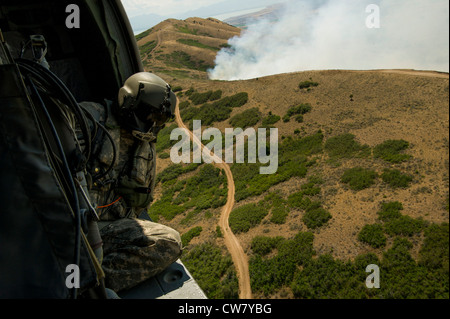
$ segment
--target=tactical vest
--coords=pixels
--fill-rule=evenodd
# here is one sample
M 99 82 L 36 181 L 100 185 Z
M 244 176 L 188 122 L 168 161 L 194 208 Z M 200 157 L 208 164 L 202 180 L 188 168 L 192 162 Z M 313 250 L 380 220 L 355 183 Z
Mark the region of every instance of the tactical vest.
M 155 170 L 156 166 L 155 145 L 156 139 L 152 133 L 143 133 L 135 131 L 130 132 L 120 126 L 112 111 L 112 104 L 109 100 L 103 104 L 84 102 L 79 104 L 90 112 L 97 121 L 106 128 L 107 133 L 102 130 L 98 130 L 94 138 L 93 153 L 93 160 L 89 162 L 88 167 L 92 177 L 90 195 L 97 208 L 100 219 L 104 221 L 138 217 L 149 205 L 153 199 L 153 192 L 155 185 Z

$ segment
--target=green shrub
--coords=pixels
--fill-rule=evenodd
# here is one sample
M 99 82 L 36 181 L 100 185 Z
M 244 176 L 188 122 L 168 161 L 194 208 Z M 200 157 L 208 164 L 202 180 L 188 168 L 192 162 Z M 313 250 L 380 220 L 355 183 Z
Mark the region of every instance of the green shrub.
M 206 103 L 209 100 L 210 96 L 214 93 L 211 91 L 206 91 L 208 92 L 200 93 L 193 93 L 189 98 L 192 102 L 194 105 L 198 105 Z
M 276 191 L 278 192 L 270 192 L 264 197 L 265 198 L 258 203 L 261 205 L 265 205 L 263 206 L 269 209 L 272 207 L 277 206 L 282 206 L 286 204 L 286 202 L 281 195 L 280 192 Z
M 320 194 L 322 188 L 315 186 L 321 182 L 316 180 L 311 180 L 301 186 L 302 192 L 303 194 L 308 196 L 312 196 Z
M 201 233 L 203 229 L 201 228 L 203 227 L 199 226 L 189 230 L 188 232 L 182 235 L 181 234 L 181 239 L 183 247 L 186 247 L 194 237 L 198 237 Z
M 273 207 L 271 212 L 272 214 L 272 216 L 270 220 L 272 223 L 279 224 L 284 224 L 289 213 L 289 210 L 283 205 L 277 205 Z
M 160 58 L 162 60 L 169 66 L 176 68 L 184 68 L 206 72 L 208 69 L 213 67 L 213 65 L 206 64 L 204 60 L 196 60 L 191 56 L 185 52 L 181 51 L 175 51 L 169 54 L 161 55 Z
M 188 34 L 197 35 L 198 31 L 198 29 L 191 29 L 186 25 L 182 26 L 176 25 L 175 26 L 178 32 L 184 33 Z
M 195 89 L 191 87 L 190 89 L 185 92 L 186 97 L 187 96 L 191 96 L 195 91 Z
M 443 246 L 442 248 L 447 251 L 445 259 L 447 259 L 447 268 L 432 268 L 422 264 L 417 264 L 409 252 L 413 246 L 407 239 L 401 238 L 395 238 L 393 247 L 383 254 L 382 266 L 380 270 L 382 275 L 382 287 L 378 293 L 380 298 L 391 299 L 449 299 L 448 264 L 448 229 L 447 231 L 447 247 Z
M 379 219 L 385 222 L 398 218 L 402 216 L 400 211 L 403 210 L 403 205 L 399 202 L 390 202 L 386 203 L 382 203 L 381 205 L 381 209 L 378 213 L 379 217 Z
M 252 239 L 251 246 L 251 248 L 254 253 L 259 255 L 264 256 L 272 252 L 278 245 L 278 244 L 284 240 L 284 238 L 279 236 L 280 237 L 273 237 L 257 236 Z
M 252 108 L 243 112 L 232 117 L 229 122 L 234 127 L 245 129 L 245 128 L 253 126 L 259 122 L 261 118 L 261 115 L 258 108 Z
M 365 281 L 367 274 L 365 270 L 367 266 L 372 264 L 379 265 L 381 264 L 381 262 L 376 254 L 372 252 L 368 252 L 370 253 L 367 253 L 356 256 L 354 262 L 355 268 L 361 271 L 362 270 L 360 279 Z
M 259 170 L 260 164 L 253 164 L 249 163 L 241 164 L 232 164 L 231 169 L 235 178 L 236 192 L 235 199 L 239 201 L 246 198 L 259 195 L 265 192 L 272 186 L 287 180 L 294 176 L 299 177 L 305 177 L 307 172 L 309 163 L 306 156 L 319 153 L 322 149 L 323 134 L 319 132 L 303 138 L 293 138 L 289 137 L 284 139 L 279 147 L 279 166 L 276 174 L 266 175 L 259 174 Z
M 160 159 L 165 159 L 170 158 L 170 154 L 168 153 L 161 153 L 159 156 Z
M 304 163 L 301 164 L 290 161 L 280 166 L 276 174 L 264 175 L 259 173 L 259 164 L 236 164 L 232 165 L 232 171 L 235 178 L 236 190 L 235 199 L 239 201 L 252 196 L 256 196 L 263 193 L 273 186 L 289 179 L 294 176 L 300 176 L 305 177 L 307 169 Z
M 370 148 L 366 145 L 362 145 L 355 140 L 355 135 L 347 133 L 330 138 L 326 141 L 325 145 L 325 149 L 329 154 L 329 155 L 333 157 L 346 158 L 351 158 L 357 156 L 367 156 L 370 152 Z
M 162 182 L 164 191 L 161 198 L 152 204 L 148 212 L 154 220 L 158 220 L 158 216 L 163 216 L 166 220 L 170 220 L 187 210 L 190 211 L 182 221 L 183 224 L 187 224 L 202 211 L 211 208 L 215 208 L 223 206 L 227 200 L 227 182 L 226 177 L 222 171 L 210 164 L 201 166 L 197 173 L 193 176 L 184 180 L 176 181 L 180 176 L 186 173 L 194 170 L 202 164 L 192 164 L 187 165 L 179 164 L 170 166 L 158 175 L 157 180 Z
M 285 115 L 283 118 L 283 122 L 286 123 L 290 121 L 290 116 L 289 115 Z
M 443 223 L 441 224 L 433 224 L 428 227 L 424 232 L 425 239 L 419 253 L 419 262 L 420 264 L 432 269 L 442 269 L 448 276 L 449 268 L 449 223 Z
M 220 107 L 235 108 L 240 107 L 244 105 L 248 102 L 248 93 L 244 92 L 240 92 L 232 96 L 228 96 L 223 98 L 220 100 L 215 102 L 214 105 L 216 107 Z M 214 92 L 213 95 L 211 96 L 214 96 Z
M 358 240 L 365 243 L 369 244 L 372 247 L 377 248 L 384 247 L 386 244 L 386 236 L 384 235 L 384 231 L 382 225 L 376 224 L 373 224 L 369 225 L 365 225 L 362 229 L 358 235 Z
M 174 129 L 178 127 L 176 124 L 171 124 L 173 125 L 167 126 L 160 131 L 157 136 L 157 141 L 155 147 L 157 153 L 159 153 L 171 147 L 176 144 L 176 141 L 172 141 L 170 138 L 171 133 Z
M 160 200 L 152 204 L 150 209 L 149 211 L 149 215 L 154 222 L 158 222 L 159 218 L 159 216 L 164 216 L 165 220 L 169 221 L 176 217 L 176 216 L 185 212 L 185 208 L 180 206 L 174 205 L 170 202 L 171 201 L 166 199 L 164 200 Z
M 303 115 L 299 114 L 300 115 L 296 115 L 295 118 L 296 122 L 301 123 L 303 123 L 304 120 Z
M 188 101 L 184 101 L 179 104 L 179 109 L 182 110 L 188 108 L 190 106 L 190 102 Z
M 157 42 L 155 41 L 151 41 L 139 47 L 141 57 L 143 58 L 151 53 L 156 46 L 157 46 Z
M 251 228 L 259 224 L 262 220 L 268 213 L 262 206 L 255 204 L 247 204 L 233 210 L 230 214 L 229 220 L 229 224 L 231 229 L 234 233 L 247 232 Z
M 423 229 L 425 225 L 423 220 L 418 219 L 414 219 L 408 216 L 401 216 L 391 220 L 385 223 L 385 229 L 386 233 L 392 236 L 398 235 L 407 236 L 411 236 L 420 233 Z
M 180 114 L 183 120 L 184 121 L 197 120 L 201 120 L 203 125 L 210 125 L 215 122 L 220 122 L 225 120 L 229 118 L 232 110 L 228 107 L 224 106 L 219 107 L 214 104 L 216 103 L 210 104 L 206 103 L 199 108 L 192 107 L 181 111 Z
M 222 198 L 228 194 L 225 188 L 218 188 L 226 182 L 226 178 L 220 169 L 216 168 L 212 165 L 203 165 L 197 174 L 186 181 L 184 190 L 180 192 L 178 196 L 191 199 L 192 204 L 201 209 L 211 208 L 215 208 L 216 201 Z M 219 208 L 222 201 L 219 201 Z
M 301 155 L 308 156 L 322 152 L 323 134 L 320 130 L 316 133 L 308 136 L 296 138 L 288 137 L 282 141 L 279 152 L 281 156 L 281 162 L 289 158 L 303 156 Z
M 175 93 L 183 90 L 184 89 L 180 86 L 177 86 L 173 88 L 172 87 L 172 91 Z
M 348 184 L 351 189 L 357 191 L 367 188 L 371 186 L 375 183 L 375 180 L 378 176 L 376 172 L 372 170 L 361 168 L 363 167 L 357 167 L 355 168 L 349 169 L 345 171 L 341 179 L 342 183 Z
M 299 233 L 292 239 L 280 239 L 276 246 L 278 250 L 277 255 L 269 259 L 264 259 L 258 253 L 250 258 L 249 267 L 252 290 L 256 292 L 260 292 L 267 296 L 283 286 L 289 284 L 292 280 L 299 266 L 307 264 L 311 259 L 314 254 L 313 245 L 313 241 L 314 237 L 312 233 Z
M 304 81 L 300 83 L 299 84 L 299 88 L 302 89 L 307 89 L 312 87 L 316 87 L 320 84 L 319 83 L 312 81 Z
M 204 104 L 199 108 L 194 107 L 185 109 L 181 111 L 181 116 L 183 121 L 200 120 L 202 121 L 202 125 L 210 125 L 215 122 L 220 122 L 229 118 L 233 108 L 243 106 L 248 100 L 248 93 L 242 92 L 230 97 L 225 97 L 219 100 L 209 103 Z M 206 98 L 211 99 L 219 96 L 219 93 L 210 91 L 201 94 L 197 93 L 192 93 L 190 98 L 199 103 L 205 100 Z
M 191 171 L 197 170 L 196 169 L 201 165 L 199 164 L 192 163 L 187 165 L 179 164 L 174 164 L 168 167 L 160 173 L 157 176 L 157 182 L 161 182 L 163 183 L 167 181 L 175 179 L 181 175 Z
M 219 48 L 210 46 L 202 43 L 197 40 L 191 39 L 177 39 L 177 42 L 187 45 L 197 47 L 214 51 L 219 51 Z
M 222 91 L 220 90 L 214 91 L 210 91 L 212 90 L 202 93 L 192 93 L 189 98 L 193 103 L 194 105 L 198 105 L 203 104 L 209 101 L 216 101 L 222 98 Z
M 284 224 L 289 213 L 289 209 L 286 207 L 287 201 L 282 198 L 279 192 L 271 192 L 265 196 L 263 200 L 257 203 L 266 209 L 271 211 L 271 215 L 270 221 L 275 224 Z
M 244 105 L 248 102 L 249 96 L 248 98 L 248 93 L 244 92 L 241 92 L 229 97 L 229 102 L 231 107 L 233 108 L 240 107 Z
M 205 243 L 194 247 L 183 254 L 182 261 L 209 299 L 238 299 L 238 281 L 231 258 L 227 253 L 224 257 L 220 248 L 209 243 Z
M 286 115 L 290 117 L 290 116 L 295 115 L 304 115 L 308 113 L 312 110 L 312 108 L 311 104 L 307 103 L 303 104 L 303 102 L 301 105 L 295 106 L 289 108 Z
M 330 254 L 322 255 L 317 258 L 312 260 L 305 265 L 303 271 L 297 273 L 290 286 L 295 297 L 302 299 L 335 299 L 339 298 L 346 299 L 361 299 L 366 298 L 366 293 L 368 290 L 365 285 L 365 280 L 358 280 L 357 275 L 357 271 L 351 262 L 345 262 L 337 259 L 335 260 Z
M 406 141 L 402 140 L 388 140 L 383 143 L 379 145 L 375 146 L 373 153 L 374 153 L 374 157 L 379 158 L 392 163 L 398 163 L 409 160 L 412 156 L 407 154 L 401 153 L 408 148 L 410 144 Z
M 391 170 L 386 168 L 381 176 L 381 177 L 384 182 L 395 188 L 407 188 L 413 179 L 411 176 L 401 173 L 399 170 L 395 169 Z
M 396 268 L 403 271 L 414 268 L 416 264 L 409 251 L 412 247 L 412 245 L 407 239 L 403 238 L 395 238 L 393 246 L 387 251 L 383 255 L 382 265 L 384 269 L 390 272 Z M 405 275 L 405 273 L 402 274 Z
M 320 227 L 327 223 L 332 217 L 330 213 L 321 207 L 317 208 L 311 209 L 308 209 L 302 219 L 306 226 L 311 229 L 315 229 Z
M 287 201 L 289 206 L 293 208 L 299 208 L 305 210 L 308 208 L 311 203 L 311 201 L 309 198 L 305 197 L 302 191 L 291 194 L 290 196 L 289 196 Z
M 210 101 L 214 101 L 219 100 L 222 98 L 222 90 L 216 90 L 218 91 L 214 91 L 211 95 L 209 99 Z
M 218 238 L 223 238 L 223 234 L 221 229 L 220 226 L 216 226 L 216 234 Z
M 270 112 L 269 115 L 262 120 L 262 124 L 263 126 L 272 125 L 280 121 L 281 117 L 277 115 L 275 115 Z

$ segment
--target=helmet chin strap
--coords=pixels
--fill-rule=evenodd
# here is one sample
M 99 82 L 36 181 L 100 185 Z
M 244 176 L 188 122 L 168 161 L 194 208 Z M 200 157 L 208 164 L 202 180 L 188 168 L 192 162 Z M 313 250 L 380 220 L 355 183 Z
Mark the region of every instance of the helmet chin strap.
M 150 142 L 148 143 L 154 142 L 156 141 L 156 137 L 151 130 L 149 132 L 145 133 L 141 132 L 142 131 L 133 130 L 132 133 L 133 137 L 142 142 Z

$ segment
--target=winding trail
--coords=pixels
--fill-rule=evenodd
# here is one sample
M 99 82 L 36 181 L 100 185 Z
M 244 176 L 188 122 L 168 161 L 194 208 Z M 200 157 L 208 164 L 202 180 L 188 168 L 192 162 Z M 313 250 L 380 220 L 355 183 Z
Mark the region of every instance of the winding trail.
M 224 170 L 228 181 L 228 188 L 227 203 L 223 206 L 219 223 L 219 225 L 223 232 L 225 244 L 232 258 L 234 264 L 236 268 L 239 281 L 239 299 L 251 299 L 252 295 L 250 283 L 250 279 L 248 262 L 248 258 L 238 240 L 229 227 L 229 216 L 233 208 L 235 201 L 235 184 L 231 170 L 228 164 L 211 152 L 210 155 L 213 160 L 214 165 Z M 175 112 L 175 120 L 178 126 L 187 130 L 189 133 L 191 140 L 201 148 L 202 152 L 205 147 L 197 137 L 186 127 L 181 118 L 179 108 L 179 101 L 177 98 L 177 104 Z

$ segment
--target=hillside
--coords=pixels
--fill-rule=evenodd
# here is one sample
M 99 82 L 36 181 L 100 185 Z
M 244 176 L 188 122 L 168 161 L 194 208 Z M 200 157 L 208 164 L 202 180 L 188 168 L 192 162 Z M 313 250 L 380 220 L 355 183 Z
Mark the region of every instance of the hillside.
M 161 58 L 154 58 L 146 68 L 166 79 L 178 93 L 181 117 L 188 128 L 194 119 L 200 119 L 206 127 L 226 128 L 239 127 L 277 127 L 279 139 L 279 167 L 275 174 L 262 176 L 257 173 L 260 164 L 230 164 L 235 184 L 235 203 L 228 221 L 249 262 L 251 289 L 255 298 L 448 298 L 449 144 L 449 77 L 445 73 L 398 70 L 358 71 L 331 70 L 290 73 L 244 81 L 209 81 L 203 71 L 176 67 Z M 225 172 L 208 164 L 173 164 L 169 158 L 171 143 L 169 136 L 176 123 L 169 123 L 158 137 L 158 179 L 155 200 L 148 213 L 154 220 L 171 226 L 181 233 L 186 247 L 183 261 L 210 298 L 238 298 L 238 279 L 223 238 L 223 230 L 219 227 L 222 208 L 227 200 L 227 180 Z M 178 37 L 187 34 L 175 30 L 194 30 L 193 19 L 181 27 L 179 21 L 166 21 L 139 41 L 141 47 L 159 36 L 163 45 L 151 53 L 170 55 L 183 49 L 192 57 L 197 50 L 199 60 L 213 61 L 214 51 L 207 49 L 193 48 L 177 42 Z M 372 290 L 365 288 L 365 267 L 370 264 L 379 264 L 382 277 L 382 289 Z M 232 33 L 232 27 L 218 23 Z
M 195 18 L 190 18 L 183 21 L 181 20 L 170 19 L 162 22 L 149 30 L 136 36 L 145 68 L 152 71 L 176 77 L 193 78 L 199 78 L 203 79 L 207 78 L 205 71 L 209 68 L 213 67 L 216 54 L 222 48 L 227 46 L 228 39 L 232 37 L 240 34 L 240 29 L 237 28 L 212 18 L 207 19 Z
M 263 118 L 268 118 L 269 112 L 281 118 L 272 125 L 278 128 L 280 141 L 305 140 L 321 132 L 317 150 L 303 152 L 299 143 L 296 159 L 301 167 L 303 162 L 308 164 L 304 174 L 290 175 L 271 182 L 268 188 L 255 191 L 254 196 L 237 192 L 235 210 L 251 203 L 261 204 L 268 194 L 279 192 L 285 216 L 281 221 L 273 221 L 273 210 L 256 223 L 247 230 L 237 232 L 237 236 L 248 256 L 253 256 L 252 243 L 257 236 L 292 238 L 299 232 L 310 232 L 314 233 L 313 248 L 317 255 L 330 255 L 340 261 L 355 260 L 358 256 L 371 252 L 381 258 L 392 245 L 396 237 L 408 238 L 412 244 L 411 254 L 415 260 L 419 260 L 424 238 L 424 231 L 420 226 L 418 231 L 405 230 L 406 236 L 399 230 L 389 231 L 391 235 L 380 234 L 381 239 L 387 241 L 380 248 L 359 240 L 358 236 L 366 225 L 383 225 L 378 216 L 383 203 L 399 202 L 402 206 L 401 214 L 412 219 L 405 219 L 406 227 L 416 219 L 438 225 L 448 220 L 448 78 L 433 78 L 424 76 L 377 72 L 318 71 L 280 75 L 247 81 L 229 82 L 175 80 L 172 85 L 182 87 L 180 98 L 185 108 L 180 112 L 189 124 L 189 111 L 201 106 L 195 106 L 185 94 L 191 88 L 200 93 L 221 90 L 224 97 L 241 92 L 248 92 L 248 103 L 231 111 L 229 118 L 257 107 L 261 115 L 254 127 L 261 127 Z M 198 245 L 205 242 L 223 245 L 222 240 L 216 233 L 220 209 L 210 205 L 189 208 L 191 204 L 185 206 L 170 220 L 161 219 L 184 234 L 197 227 L 201 227 L 201 233 L 191 241 L 189 245 Z M 290 206 L 286 204 L 315 180 L 314 190 L 309 198 L 330 214 L 331 218 L 319 227 L 308 227 L 305 217 L 307 210 L 301 206 Z M 358 189 L 341 181 L 347 170 L 361 167 L 376 174 L 373 183 Z M 376 157 L 376 150 L 388 140 L 406 141 L 404 149 L 397 152 L 406 156 L 401 160 L 388 160 Z M 293 115 L 287 123 L 282 120 L 291 108 L 301 104 L 310 104 L 311 111 L 303 115 L 303 121 L 299 124 Z M 251 167 L 238 168 L 247 164 L 231 165 L 236 184 L 246 179 L 246 171 L 255 170 Z M 299 84 L 310 79 L 319 84 L 311 90 L 299 88 Z M 263 180 L 247 180 L 247 187 L 257 187 L 261 181 L 269 181 L 272 177 L 265 176 Z M 170 159 L 160 159 L 158 169 L 160 173 L 171 164 Z M 212 123 L 217 128 L 233 127 L 228 120 Z M 170 183 L 164 186 L 158 185 L 157 194 L 171 188 Z M 332 153 L 331 143 L 334 137 L 338 144 L 336 154 Z M 395 174 L 394 180 L 389 180 L 385 170 Z M 202 112 L 195 111 L 194 119 L 202 119 Z M 180 180 L 191 178 L 196 173 L 187 173 Z M 288 288 L 281 297 L 293 296 Z M 275 177 L 285 173 L 281 166 Z M 181 200 L 170 204 L 187 204 Z M 394 184 L 405 179 L 407 184 Z M 280 153 L 283 157 L 283 149 L 281 145 Z

